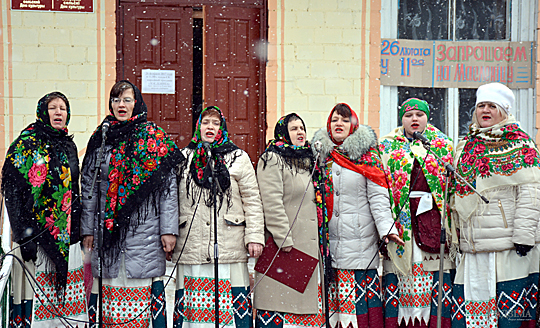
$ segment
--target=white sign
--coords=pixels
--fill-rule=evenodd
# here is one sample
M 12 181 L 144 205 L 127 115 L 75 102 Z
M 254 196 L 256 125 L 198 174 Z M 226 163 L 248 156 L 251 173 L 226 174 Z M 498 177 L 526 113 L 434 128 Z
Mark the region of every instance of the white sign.
M 159 94 L 175 94 L 175 70 L 156 70 L 146 69 L 142 71 L 142 93 Z

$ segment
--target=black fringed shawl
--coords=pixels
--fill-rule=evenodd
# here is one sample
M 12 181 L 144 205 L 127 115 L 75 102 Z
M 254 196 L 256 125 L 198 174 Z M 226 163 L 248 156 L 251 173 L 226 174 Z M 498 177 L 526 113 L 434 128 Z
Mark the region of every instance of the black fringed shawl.
M 147 107 L 138 88 L 129 82 L 123 81 L 129 83 L 133 89 L 136 102 L 130 119 L 126 121 L 118 121 L 113 115 L 111 103 L 109 101 L 111 114 L 104 119 L 111 123 L 107 136 L 106 144 L 111 145 L 112 151 L 108 173 L 106 201 L 103 208 L 105 215 L 105 229 L 103 242 L 105 265 L 110 266 L 117 260 L 129 230 L 134 231 L 147 218 L 147 213 L 141 213 L 150 209 L 143 205 L 148 199 L 157 202 L 163 194 L 169 192 L 167 180 L 173 169 L 185 159 L 179 149 L 162 128 L 158 127 L 155 123 L 147 121 Z M 101 142 L 102 134 L 102 123 L 90 138 L 83 164 L 83 174 L 93 174 L 94 165 Z
M 220 209 L 226 195 L 227 198 L 227 208 L 232 207 L 230 183 L 230 175 L 227 167 L 232 165 L 236 159 L 240 154 L 233 156 L 227 164 L 224 158 L 226 154 L 233 152 L 239 149 L 229 138 L 226 122 L 224 116 L 219 108 L 215 106 L 211 106 L 204 109 L 201 113 L 197 122 L 195 132 L 192 139 L 186 149 L 193 150 L 193 156 L 191 161 L 186 161 L 184 165 L 180 167 L 180 177 L 189 164 L 189 174 L 186 175 L 186 188 L 188 195 L 192 200 L 193 205 L 203 192 L 205 205 L 209 207 L 213 207 L 213 199 L 211 191 L 211 185 L 208 178 L 212 175 L 208 164 L 208 157 L 203 147 L 203 141 L 201 135 L 201 123 L 203 115 L 207 110 L 214 110 L 218 112 L 220 116 L 220 126 L 214 141 L 210 145 L 215 173 L 218 184 L 217 193 Z
M 14 239 L 18 243 L 33 242 L 37 244 L 55 287 L 58 296 L 62 299 L 67 282 L 69 253 L 69 246 L 78 242 L 80 237 L 80 224 L 81 206 L 79 196 L 79 166 L 77 150 L 72 136 L 69 137 L 67 128 L 57 130 L 51 126 L 48 110 L 48 101 L 60 97 L 66 104 L 67 114 L 66 127 L 70 118 L 70 108 L 66 97 L 58 91 L 44 96 L 39 100 L 36 113 L 36 122 L 29 125 L 9 147 L 2 171 L 2 193 L 5 199 Z

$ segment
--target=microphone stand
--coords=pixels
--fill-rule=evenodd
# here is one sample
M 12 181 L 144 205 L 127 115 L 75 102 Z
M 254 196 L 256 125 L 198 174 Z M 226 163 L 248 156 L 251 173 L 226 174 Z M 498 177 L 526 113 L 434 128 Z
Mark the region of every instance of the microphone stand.
M 431 152 L 432 155 L 437 159 L 439 163 L 443 163 L 445 167 L 445 187 L 443 203 L 443 212 L 441 216 L 440 248 L 439 273 L 437 319 L 437 328 L 441 328 L 442 320 L 442 301 L 443 285 L 444 263 L 444 252 L 446 241 L 446 235 L 445 222 L 447 213 L 446 206 L 449 182 L 452 175 L 462 181 L 472 190 L 487 204 L 489 201 L 476 190 L 472 185 L 456 172 L 454 167 L 450 164 L 445 162 L 442 158 L 433 152 Z M 417 138 L 422 142 L 424 148 L 430 153 L 430 146 L 429 142 Z
M 102 274 L 103 266 L 103 231 L 104 227 L 103 222 L 104 218 L 101 218 L 101 166 L 106 139 L 106 133 L 102 133 L 102 141 L 94 167 L 95 169 L 90 192 L 88 198 L 91 199 L 93 194 L 94 188 L 97 181 L 97 194 L 96 211 L 98 214 L 98 236 L 97 240 L 98 254 L 98 286 L 99 290 L 98 293 L 99 305 L 98 310 L 99 320 L 98 327 L 103 328 L 103 292 L 102 288 L 103 284 L 103 272 Z
M 212 197 L 213 199 L 213 209 L 214 225 L 213 223 L 214 231 L 214 277 L 215 299 L 215 305 L 214 303 L 215 311 L 215 328 L 219 328 L 219 270 L 218 266 L 219 262 L 218 232 L 218 228 L 217 203 L 217 186 L 214 169 L 215 165 L 213 165 L 211 155 L 211 151 L 208 151 L 207 154 L 209 158 L 207 165 L 210 165 L 211 176 L 210 177 Z
M 328 227 L 325 218 L 324 214 L 327 208 L 326 207 L 325 189 L 326 181 L 326 176 L 324 168 L 321 168 L 322 180 L 320 187 L 323 208 L 322 229 L 323 260 L 324 291 L 324 295 L 325 321 L 326 328 L 332 328 L 329 321 L 330 317 L 329 312 L 329 302 L 328 298 L 329 294 L 328 290 L 329 288 L 329 278 L 327 272 L 327 267 L 331 265 L 330 259 L 328 255 L 327 245 L 328 241 L 326 232 Z

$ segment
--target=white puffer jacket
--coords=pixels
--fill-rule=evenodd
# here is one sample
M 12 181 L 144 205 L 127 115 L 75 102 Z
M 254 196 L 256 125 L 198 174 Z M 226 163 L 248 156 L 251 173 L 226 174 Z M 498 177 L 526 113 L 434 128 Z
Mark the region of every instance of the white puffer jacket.
M 232 263 L 247 262 L 247 243 L 258 243 L 264 245 L 264 218 L 262 204 L 254 168 L 247 153 L 240 149 L 224 155 L 224 159 L 230 175 L 232 207 L 228 209 L 226 197 L 218 214 L 218 231 L 219 263 Z M 204 264 L 213 262 L 214 250 L 213 208 L 205 206 L 204 194 L 201 198 L 197 209 L 186 189 L 186 178 L 189 173 L 189 167 L 193 154 L 193 150 L 185 148 L 181 150 L 187 159 L 188 166 L 183 172 L 179 185 L 178 195 L 180 208 L 179 221 L 180 227 L 176 245 L 173 255 L 173 262 L 177 260 L 184 243 L 187 243 L 180 258 L 179 264 Z M 236 157 L 232 165 L 229 163 Z M 196 208 L 195 218 L 193 217 Z
M 332 163 L 331 172 L 333 181 L 334 199 L 332 219 L 329 223 L 330 247 L 332 258 L 332 267 L 340 269 L 360 270 L 377 268 L 379 263 L 377 251 L 379 239 L 388 234 L 397 234 L 397 230 L 392 226 L 393 222 L 390 206 L 388 190 L 371 181 L 361 174 Z M 358 159 L 372 147 L 376 147 L 377 142 L 376 133 L 368 126 L 360 125 L 359 129 L 346 139 L 341 147 L 353 161 Z M 329 137 L 325 128 L 315 132 L 313 143 L 321 141 L 321 158 L 326 159 L 335 146 Z

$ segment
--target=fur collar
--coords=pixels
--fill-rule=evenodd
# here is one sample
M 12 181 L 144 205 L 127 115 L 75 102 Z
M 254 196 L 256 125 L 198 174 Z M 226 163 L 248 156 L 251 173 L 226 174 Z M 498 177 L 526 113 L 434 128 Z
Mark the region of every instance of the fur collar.
M 352 161 L 360 159 L 371 147 L 377 147 L 377 136 L 373 129 L 367 125 L 359 125 L 358 129 L 351 135 L 347 137 L 343 143 L 339 148 L 343 150 Z M 326 161 L 326 159 L 336 146 L 332 141 L 329 136 L 326 128 L 320 128 L 314 135 L 312 142 L 312 148 L 316 157 L 317 154 L 315 150 L 316 146 L 314 146 L 317 142 L 321 142 L 321 159 Z

